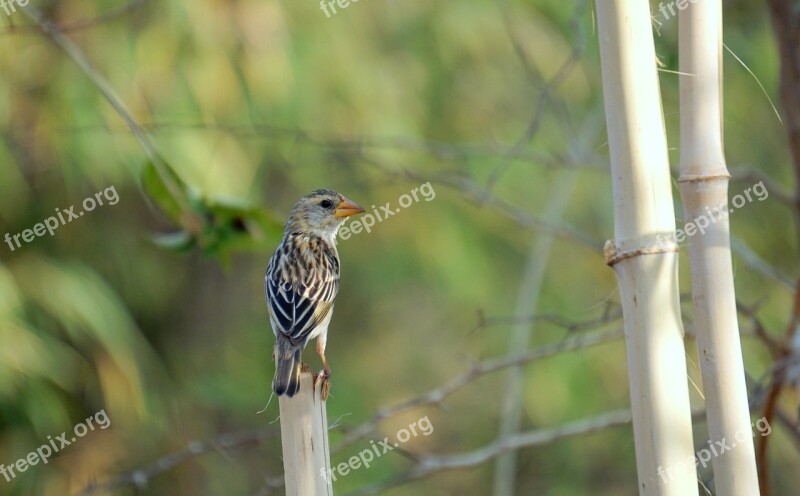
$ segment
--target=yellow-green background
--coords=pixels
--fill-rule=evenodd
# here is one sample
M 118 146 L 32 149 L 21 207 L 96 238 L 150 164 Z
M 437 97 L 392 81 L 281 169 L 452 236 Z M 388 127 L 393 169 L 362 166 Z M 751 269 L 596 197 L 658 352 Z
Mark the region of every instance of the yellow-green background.
M 492 192 L 509 204 L 539 218 L 553 200 L 554 185 L 570 173 L 576 178 L 561 221 L 592 240 L 591 247 L 563 237 L 553 242 L 537 311 L 575 322 L 595 320 L 616 309 L 618 283 L 601 256 L 602 241 L 613 236 L 612 204 L 594 6 L 581 0 L 483 1 L 360 0 L 327 19 L 314 0 L 137 1 L 134 9 L 105 21 L 66 31 L 146 130 L 189 201 L 187 210 L 177 215 L 139 144 L 84 72 L 21 11 L 0 18 L 0 235 L 19 232 L 113 184 L 120 196 L 119 204 L 103 207 L 15 251 L 0 244 L 0 462 L 7 465 L 104 407 L 112 427 L 86 436 L 43 467 L 40 463 L 10 483 L 0 479 L 0 495 L 65 495 L 145 465 L 190 443 L 248 429 L 278 429 L 276 400 L 261 415 L 270 393 L 272 336 L 263 299 L 263 273 L 292 202 L 315 188 L 330 187 L 365 205 L 384 205 L 429 179 L 438 194 L 341 243 L 342 283 L 327 346 L 334 382 L 327 415 L 341 425 L 331 432 L 331 444 L 380 409 L 420 395 L 468 369 L 476 361 L 507 353 L 510 324 L 476 327 L 481 318 L 512 316 L 526 252 L 542 231 L 525 228 L 475 194 L 501 168 Z M 764 3 L 740 2 L 725 8 L 725 44 L 747 64 L 766 90 L 730 54 L 724 54 L 726 152 L 731 170 L 757 169 L 788 191 L 793 182 L 784 131 L 768 100 L 778 103 L 776 47 Z M 624 343 L 618 342 L 541 361 L 524 369 L 523 429 L 543 428 L 629 406 Z M 516 493 L 545 495 L 636 494 L 634 442 L 629 426 L 520 451 Z M 380 424 L 380 429 L 334 456 L 334 465 L 427 414 L 435 429 L 431 436 L 414 438 L 404 447 L 411 453 L 453 453 L 474 450 L 495 439 L 505 374 L 496 372 L 468 385 L 438 407 L 419 408 Z M 279 441 L 274 437 L 253 448 L 199 456 L 153 478 L 140 495 L 263 495 L 264 479 L 282 475 Z M 797 238 L 788 207 L 774 195 L 746 206 L 732 216 L 732 233 L 790 281 L 797 274 Z M 759 305 L 758 315 L 770 333 L 781 334 L 789 314 L 791 290 L 735 257 L 737 296 L 745 305 Z M 448 472 L 390 490 L 386 494 L 490 494 L 493 464 Z M 800 458 L 786 431 L 774 425 L 769 459 L 776 494 L 792 494 Z M 393 453 L 336 481 L 337 495 L 388 479 L 411 466 L 409 459 Z M 120 1 L 34 1 L 30 3 L 64 26 L 120 7 Z M 677 75 L 660 73 L 672 164 L 678 160 Z M 746 336 L 744 358 L 756 397 L 772 362 L 763 344 Z M 655 44 L 664 69 L 677 70 L 677 18 L 662 25 Z M 531 325 L 531 347 L 560 341 L 568 332 L 555 324 Z M 153 238 L 193 225 L 188 219 L 199 219 L 203 227 L 189 235 Z M 687 352 L 690 378 L 701 384 L 692 343 Z M 694 436 L 698 450 L 707 442 L 705 424 L 697 423 Z M 536 135 L 527 140 L 524 133 L 543 104 Z M 733 178 L 732 195 L 753 184 L 754 179 Z M 559 84 L 541 100 L 542 87 L 560 72 Z M 685 253 L 681 270 L 682 292 L 690 290 Z M 702 397 L 691 385 L 693 406 L 702 409 Z M 310 348 L 304 356 L 315 368 L 320 364 Z M 742 332 L 751 333 L 752 323 L 742 318 Z M 796 413 L 791 396 L 783 406 Z M 113 494 L 136 494 L 131 486 Z M 677 222 L 682 216 L 676 187 Z

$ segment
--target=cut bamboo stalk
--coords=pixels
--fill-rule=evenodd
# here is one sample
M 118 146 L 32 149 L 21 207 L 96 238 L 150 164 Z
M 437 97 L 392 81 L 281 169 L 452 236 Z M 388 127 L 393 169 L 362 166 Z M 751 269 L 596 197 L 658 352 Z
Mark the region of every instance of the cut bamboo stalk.
M 662 242 L 662 235 L 674 233 L 675 224 L 666 141 L 649 7 L 647 2 L 628 0 L 597 0 L 597 13 L 605 109 L 608 132 L 615 206 L 615 240 L 606 245 L 606 261 L 616 270 L 623 309 L 639 489 L 640 495 L 698 495 L 694 466 L 686 463 L 694 457 L 691 416 L 679 299 L 677 246 L 673 241 Z
M 293 397 L 279 396 L 280 419 L 286 496 L 333 496 L 332 488 L 326 404 L 321 397 L 321 383 L 314 384 L 312 371 L 304 365 L 300 380 L 300 391 Z
M 690 259 L 695 330 L 705 398 L 710 442 L 725 441 L 732 449 L 712 458 L 716 495 L 750 496 L 759 494 L 759 489 L 737 315 L 733 275 L 728 213 L 728 192 L 729 176 L 723 151 L 722 109 L 722 5 L 720 0 L 703 0 L 679 12 L 680 91 L 680 189 L 684 207 L 684 217 L 701 230 L 688 237 L 688 250 Z

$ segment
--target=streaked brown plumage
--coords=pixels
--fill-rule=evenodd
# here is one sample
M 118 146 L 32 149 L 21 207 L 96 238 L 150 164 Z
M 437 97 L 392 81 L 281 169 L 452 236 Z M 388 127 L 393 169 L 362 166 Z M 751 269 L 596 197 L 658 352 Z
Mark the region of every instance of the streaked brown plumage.
M 324 354 L 328 328 L 333 312 L 334 300 L 338 291 L 340 267 L 335 241 L 336 234 L 346 217 L 363 212 L 363 208 L 332 190 L 320 189 L 300 199 L 294 206 L 285 225 L 282 241 L 269 261 L 265 277 L 265 289 L 271 324 L 276 338 L 276 343 L 273 354 L 276 364 L 276 372 L 273 381 L 273 389 L 276 395 L 294 396 L 300 388 L 301 352 L 312 338 L 317 338 L 317 350 L 322 360 L 324 368 L 321 375 L 327 378 L 331 373 Z

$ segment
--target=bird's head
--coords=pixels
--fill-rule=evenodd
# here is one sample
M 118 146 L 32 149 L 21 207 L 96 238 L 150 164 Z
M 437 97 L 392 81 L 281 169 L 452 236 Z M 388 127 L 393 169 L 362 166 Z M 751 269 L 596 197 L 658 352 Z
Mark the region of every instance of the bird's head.
M 293 206 L 285 227 L 285 233 L 292 233 L 314 235 L 321 237 L 334 238 L 338 230 L 344 222 L 346 217 L 364 212 L 364 208 L 335 191 L 326 189 L 319 189 L 302 198 Z

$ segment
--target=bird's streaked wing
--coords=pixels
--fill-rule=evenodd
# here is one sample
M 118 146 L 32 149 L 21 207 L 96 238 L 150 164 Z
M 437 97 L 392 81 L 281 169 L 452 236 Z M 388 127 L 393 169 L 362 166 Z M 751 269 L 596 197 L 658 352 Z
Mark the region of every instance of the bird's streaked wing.
M 325 250 L 323 245 L 300 247 L 290 239 L 284 241 L 270 260 L 266 275 L 266 297 L 270 314 L 276 333 L 280 332 L 294 344 L 304 344 L 309 335 L 328 315 L 332 308 L 339 284 L 339 265 L 336 255 Z M 311 254 L 299 255 L 298 249 L 311 250 Z M 310 264 L 308 256 L 312 256 Z

